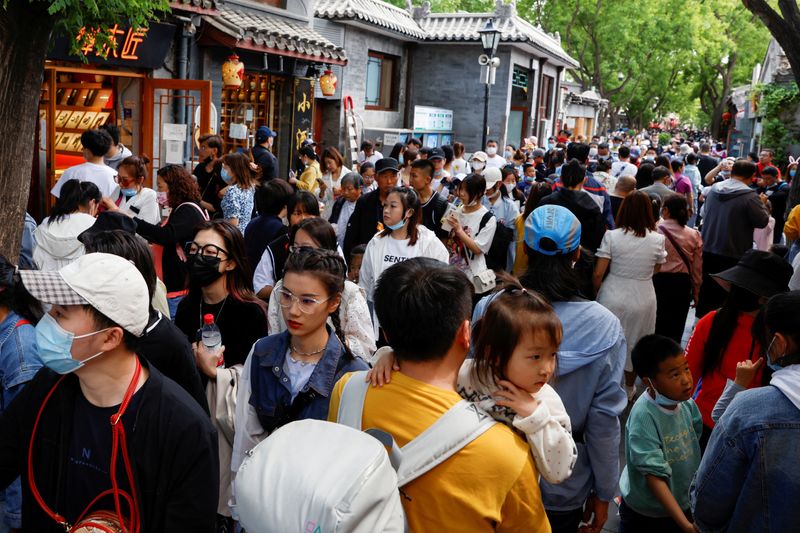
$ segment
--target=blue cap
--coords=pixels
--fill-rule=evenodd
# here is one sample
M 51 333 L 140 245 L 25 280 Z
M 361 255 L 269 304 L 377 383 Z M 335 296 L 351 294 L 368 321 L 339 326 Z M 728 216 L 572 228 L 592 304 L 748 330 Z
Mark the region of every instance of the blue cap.
M 256 142 L 261 143 L 265 142 L 269 137 L 273 137 L 277 136 L 277 133 L 273 132 L 269 127 L 265 126 L 260 126 L 257 130 L 255 135 L 256 139 Z
M 575 215 L 566 208 L 558 205 L 545 205 L 536 209 L 530 214 L 525 222 L 524 231 L 524 240 L 527 246 L 538 252 L 547 255 L 566 254 L 574 251 L 580 246 L 581 230 L 581 225 Z

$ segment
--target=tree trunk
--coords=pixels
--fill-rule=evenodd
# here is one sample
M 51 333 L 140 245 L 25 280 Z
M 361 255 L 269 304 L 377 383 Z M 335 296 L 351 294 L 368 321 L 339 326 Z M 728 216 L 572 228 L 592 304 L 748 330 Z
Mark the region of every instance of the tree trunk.
M 34 136 L 38 121 L 38 106 L 43 78 L 44 63 L 55 21 L 47 12 L 48 2 L 31 2 L 27 0 L 9 0 L 5 8 L 0 8 L 0 63 L 5 67 L 0 78 L 0 138 L 4 139 L 0 145 L 0 221 L 0 254 L 6 256 L 10 262 L 17 265 L 23 223 L 29 195 L 33 158 L 35 147 Z
M 790 64 L 796 82 L 800 85 L 800 9 L 795 1 L 782 0 L 777 3 L 780 10 L 780 14 L 765 0 L 742 0 L 743 5 L 750 11 L 761 19 L 783 50 Z

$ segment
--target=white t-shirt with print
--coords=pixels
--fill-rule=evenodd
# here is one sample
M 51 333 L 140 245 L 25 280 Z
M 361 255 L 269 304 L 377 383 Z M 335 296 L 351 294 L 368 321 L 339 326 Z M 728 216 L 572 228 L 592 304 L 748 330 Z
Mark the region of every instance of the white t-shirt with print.
M 381 260 L 381 273 L 395 264 L 402 262 L 408 259 L 414 258 L 419 256 L 419 240 L 413 245 L 409 245 L 409 239 L 395 239 L 390 236 L 385 237 L 386 241 L 385 251 Z
M 483 253 L 479 254 L 473 254 L 468 248 L 466 251 L 468 258 L 465 265 L 458 265 L 471 280 L 473 276 L 487 269 L 485 255 L 489 251 L 497 226 L 497 221 L 495 217 L 491 217 L 487 222 L 484 228 L 478 233 L 481 220 L 488 211 L 486 207 L 481 205 L 479 209 L 471 213 L 464 213 L 463 208 L 459 209 L 458 216 L 465 233 L 472 238 Z

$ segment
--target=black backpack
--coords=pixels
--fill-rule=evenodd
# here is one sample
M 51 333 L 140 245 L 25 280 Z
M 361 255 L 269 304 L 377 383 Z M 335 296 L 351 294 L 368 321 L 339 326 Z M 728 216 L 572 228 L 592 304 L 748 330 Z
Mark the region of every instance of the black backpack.
M 506 270 L 508 253 L 508 249 L 513 239 L 513 230 L 507 227 L 497 219 L 496 230 L 489 250 L 485 255 L 487 267 L 494 270 Z M 489 211 L 482 216 L 476 236 L 486 225 L 491 218 L 495 216 Z

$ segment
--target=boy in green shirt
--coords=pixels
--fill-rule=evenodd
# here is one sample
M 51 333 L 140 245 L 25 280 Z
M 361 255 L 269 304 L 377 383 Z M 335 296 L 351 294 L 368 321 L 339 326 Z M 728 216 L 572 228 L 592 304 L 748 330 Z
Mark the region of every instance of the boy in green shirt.
M 626 463 L 620 481 L 622 500 L 620 507 L 620 533 L 645 532 L 651 533 L 670 532 L 692 532 L 697 531 L 691 521 L 689 498 L 690 483 L 699 466 L 701 457 L 699 439 L 702 432 L 702 418 L 696 405 L 691 398 L 694 387 L 687 360 L 681 347 L 671 339 L 658 335 L 649 335 L 642 338 L 632 351 L 632 360 L 635 372 L 647 386 L 647 391 L 638 398 L 629 415 L 625 433 Z

